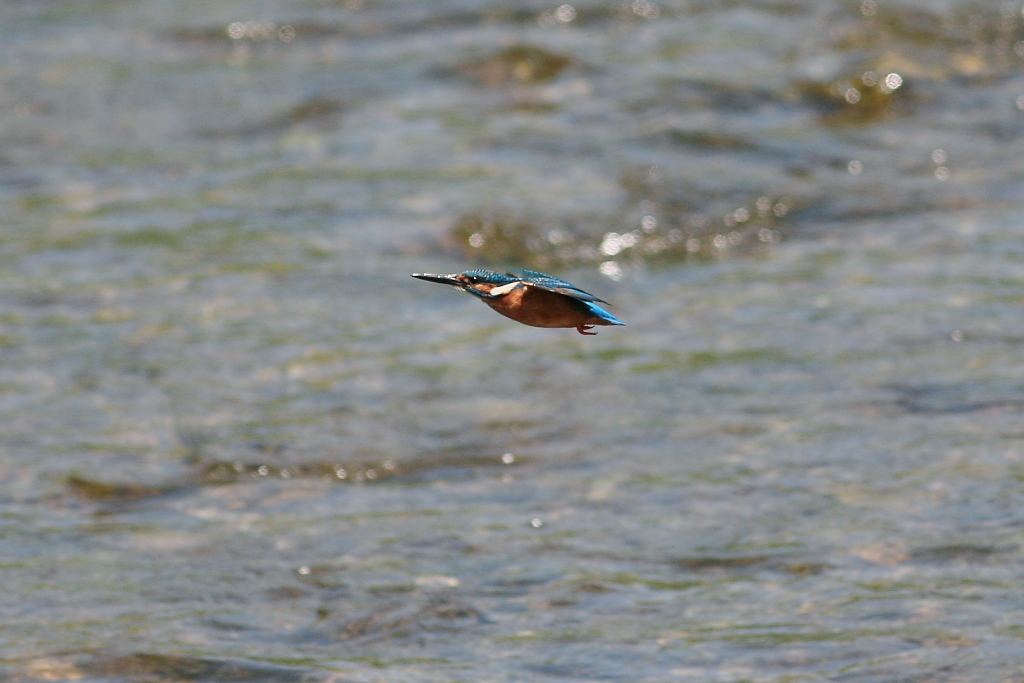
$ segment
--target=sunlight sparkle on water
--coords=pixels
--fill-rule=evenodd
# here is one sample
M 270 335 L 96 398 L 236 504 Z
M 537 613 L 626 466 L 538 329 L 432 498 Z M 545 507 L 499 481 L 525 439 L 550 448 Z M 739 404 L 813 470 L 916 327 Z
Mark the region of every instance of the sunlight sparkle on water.
M 888 74 L 884 79 L 882 88 L 883 92 L 893 92 L 902 86 L 903 82 L 903 78 L 897 73 L 893 72 Z
M 599 269 L 602 275 L 604 275 L 610 279 L 616 281 L 620 280 L 623 274 L 620 266 L 614 261 L 606 261 L 600 264 Z

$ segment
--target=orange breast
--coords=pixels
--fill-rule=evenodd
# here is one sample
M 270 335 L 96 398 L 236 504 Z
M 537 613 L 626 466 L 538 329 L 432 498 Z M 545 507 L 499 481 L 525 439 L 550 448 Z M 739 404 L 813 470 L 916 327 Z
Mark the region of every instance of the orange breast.
M 495 310 L 503 315 L 526 325 L 547 328 L 571 328 L 583 324 L 606 324 L 591 314 L 582 303 L 570 297 L 528 286 L 513 291 L 503 297 L 484 301 Z

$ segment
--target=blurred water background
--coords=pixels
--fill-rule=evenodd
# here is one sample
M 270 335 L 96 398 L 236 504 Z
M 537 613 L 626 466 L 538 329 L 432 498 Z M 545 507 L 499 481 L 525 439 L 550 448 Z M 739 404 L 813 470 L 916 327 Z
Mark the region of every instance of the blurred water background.
M 0 678 L 15 681 L 1024 681 L 1024 16 L 1021 2 L 957 0 L 588 0 L 566 4 L 485 0 L 135 0 L 0 3 Z M 516 326 L 465 295 L 408 276 L 476 267 L 534 267 L 566 278 L 610 301 L 627 326 L 588 336 Z

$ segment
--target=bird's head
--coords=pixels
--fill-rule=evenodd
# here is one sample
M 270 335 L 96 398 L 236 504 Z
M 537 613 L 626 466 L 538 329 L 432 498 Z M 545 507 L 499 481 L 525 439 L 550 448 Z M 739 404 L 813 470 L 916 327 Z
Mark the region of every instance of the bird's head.
M 508 275 L 482 269 L 474 269 L 455 274 L 412 274 L 413 277 L 426 281 L 450 285 L 477 295 L 488 295 L 495 289 L 503 286 L 518 282 L 516 278 Z

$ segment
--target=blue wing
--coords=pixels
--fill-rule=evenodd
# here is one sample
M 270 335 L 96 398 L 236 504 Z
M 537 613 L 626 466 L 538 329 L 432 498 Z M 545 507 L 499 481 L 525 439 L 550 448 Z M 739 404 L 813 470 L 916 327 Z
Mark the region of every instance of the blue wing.
M 508 275 L 522 281 L 526 284 L 545 290 L 560 294 L 585 302 L 594 302 L 609 303 L 589 293 L 562 279 L 533 270 L 522 269 L 508 271 Z M 610 314 L 595 306 L 596 310 L 609 316 Z M 612 324 L 624 324 L 616 321 Z M 600 317 L 600 313 L 594 313 Z

